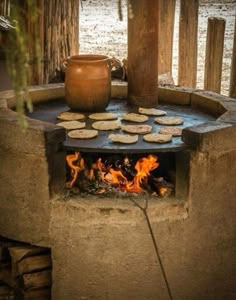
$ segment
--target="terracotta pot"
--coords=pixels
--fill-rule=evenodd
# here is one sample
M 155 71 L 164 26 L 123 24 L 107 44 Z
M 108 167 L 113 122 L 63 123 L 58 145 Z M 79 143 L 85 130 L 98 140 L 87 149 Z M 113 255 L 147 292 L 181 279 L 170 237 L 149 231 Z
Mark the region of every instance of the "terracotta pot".
M 111 91 L 111 77 L 110 60 L 107 56 L 101 55 L 75 55 L 62 60 L 61 68 L 65 71 L 65 95 L 66 101 L 68 105 L 72 110 L 93 112 L 100 111 L 104 111 L 108 104 L 110 99 Z

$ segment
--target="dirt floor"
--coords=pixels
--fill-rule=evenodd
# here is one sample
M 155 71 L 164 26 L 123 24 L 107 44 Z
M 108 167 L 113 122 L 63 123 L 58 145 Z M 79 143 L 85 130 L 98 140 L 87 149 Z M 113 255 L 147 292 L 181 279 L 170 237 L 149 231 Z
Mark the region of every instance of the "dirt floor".
M 127 14 L 126 1 L 122 0 L 123 21 L 120 21 L 118 15 L 117 1 L 101 0 L 90 0 L 86 1 L 81 1 L 80 20 L 80 53 L 96 53 L 105 54 L 109 56 L 114 56 L 120 59 L 127 57 Z M 226 21 L 224 52 L 222 75 L 222 94 L 228 95 L 230 74 L 234 27 L 236 7 L 236 0 L 220 0 L 216 1 L 210 0 L 199 0 L 199 23 L 198 38 L 199 42 L 198 47 L 198 61 L 197 88 L 203 88 L 204 72 L 205 49 L 207 22 L 208 17 L 223 17 Z M 174 40 L 173 63 L 173 74 L 175 82 L 177 81 L 178 47 L 178 25 L 180 0 L 176 0 L 176 10 L 175 27 Z

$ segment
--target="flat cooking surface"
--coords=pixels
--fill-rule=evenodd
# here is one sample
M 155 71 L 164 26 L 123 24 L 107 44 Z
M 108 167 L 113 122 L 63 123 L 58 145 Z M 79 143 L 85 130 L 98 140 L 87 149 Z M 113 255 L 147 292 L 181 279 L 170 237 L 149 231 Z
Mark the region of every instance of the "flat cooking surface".
M 90 152 L 99 152 L 136 153 L 172 151 L 179 151 L 186 148 L 185 144 L 181 141 L 181 137 L 174 137 L 170 143 L 161 144 L 155 143 L 148 143 L 142 140 L 142 135 L 139 135 L 139 139 L 137 143 L 133 144 L 120 144 L 111 142 L 108 138 L 109 133 L 120 133 L 123 131 L 122 130 L 104 131 L 99 131 L 98 137 L 92 139 L 86 140 L 72 139 L 67 136 L 66 140 L 64 142 L 64 148 L 68 150 Z M 158 105 L 158 109 L 166 111 L 168 116 L 182 117 L 184 120 L 184 124 L 176 126 L 177 127 L 183 128 L 203 123 L 212 120 L 216 120 L 212 116 L 193 109 L 188 106 L 172 105 Z M 61 100 L 55 100 L 39 104 L 34 106 L 34 113 L 27 113 L 28 117 L 56 124 L 61 121 L 55 117 L 61 112 L 70 110 L 65 101 L 60 99 Z M 124 99 L 113 99 L 110 103 L 106 110 L 108 112 L 112 112 L 118 115 L 118 119 L 121 119 L 122 115 L 128 112 L 138 112 L 137 108 L 129 106 Z M 158 132 L 160 128 L 165 126 L 154 123 L 155 116 L 149 116 L 149 120 L 144 123 L 136 123 L 124 121 L 121 121 L 122 124 L 147 124 L 153 126 L 152 132 Z M 90 120 L 87 116 L 91 113 L 85 113 L 86 117 L 86 128 L 88 129 L 92 128 L 91 125 L 96 120 Z

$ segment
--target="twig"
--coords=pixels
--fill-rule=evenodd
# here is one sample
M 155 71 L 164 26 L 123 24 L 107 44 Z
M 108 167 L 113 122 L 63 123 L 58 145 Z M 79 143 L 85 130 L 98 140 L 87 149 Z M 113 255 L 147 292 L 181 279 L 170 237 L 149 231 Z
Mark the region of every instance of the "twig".
M 170 300 L 173 300 L 173 298 L 170 287 L 168 281 L 165 271 L 160 255 L 156 240 L 155 236 L 154 235 L 150 220 L 148 214 L 147 210 L 148 208 L 148 200 L 146 197 L 145 202 L 145 206 L 143 207 L 133 199 L 130 199 L 143 213 L 145 217 L 148 227 L 153 243 L 158 261 L 160 266 L 161 270 L 166 286 Z

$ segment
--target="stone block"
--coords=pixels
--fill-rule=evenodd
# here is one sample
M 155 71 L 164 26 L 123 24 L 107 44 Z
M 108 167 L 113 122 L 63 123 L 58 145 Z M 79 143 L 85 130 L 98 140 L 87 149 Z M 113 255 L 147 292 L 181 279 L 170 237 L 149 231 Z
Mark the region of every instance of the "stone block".
M 195 91 L 191 88 L 183 87 L 171 85 L 160 85 L 158 88 L 158 98 L 160 103 L 178 104 L 181 105 L 189 105 L 192 92 Z
M 226 111 L 226 109 L 221 103 L 222 100 L 226 100 L 227 98 L 226 96 L 220 95 L 216 93 L 202 90 L 195 90 L 191 95 L 191 106 L 194 108 L 198 108 L 203 111 L 212 115 L 218 117 Z
M 54 83 L 56 84 L 51 84 L 39 85 L 30 87 L 29 92 L 33 103 L 38 103 L 53 99 L 56 99 L 64 97 L 65 95 L 64 83 Z
M 217 121 L 228 123 L 234 123 L 235 125 L 236 121 L 236 110 L 230 110 L 232 111 L 228 111 L 226 112 L 217 119 Z
M 116 81 L 112 81 L 111 88 L 111 97 L 114 98 L 123 98 L 127 99 L 128 83 L 126 82 Z
M 224 110 L 231 111 L 236 111 L 236 99 L 230 98 L 225 99 L 221 100 L 221 105 L 226 109 Z
M 182 135 L 182 139 L 184 143 L 192 148 L 202 152 L 206 152 L 229 151 L 236 148 L 236 126 L 231 126 L 233 125 L 214 121 L 206 123 L 204 123 L 196 126 L 190 127 L 184 129 Z
M 64 139 L 65 137 L 65 130 L 56 125 L 44 122 L 38 120 L 28 119 L 28 127 L 25 131 L 20 127 L 17 121 L 17 115 L 14 111 L 7 109 L 0 109 L 0 125 L 1 129 L 0 134 L 0 147 L 13 151 L 27 153 L 41 154 L 45 155 L 46 151 L 46 146 L 53 148 L 57 148 Z

